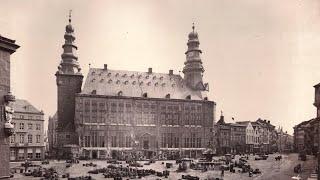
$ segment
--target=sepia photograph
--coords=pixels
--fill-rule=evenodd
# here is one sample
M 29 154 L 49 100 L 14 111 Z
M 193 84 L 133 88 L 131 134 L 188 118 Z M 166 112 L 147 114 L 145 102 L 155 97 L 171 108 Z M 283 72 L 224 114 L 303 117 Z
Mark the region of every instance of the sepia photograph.
M 100 180 L 104 179 L 125 180 L 133 179 L 152 180 L 320 180 L 320 0 L 79 0 L 0 0 L 0 179 L 25 180 Z

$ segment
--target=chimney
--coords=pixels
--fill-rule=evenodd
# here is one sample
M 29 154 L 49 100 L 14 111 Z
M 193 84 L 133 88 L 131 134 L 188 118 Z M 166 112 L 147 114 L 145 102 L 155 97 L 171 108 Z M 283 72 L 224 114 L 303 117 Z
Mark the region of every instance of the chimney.
M 151 74 L 152 72 L 152 68 L 148 68 L 148 73 Z
M 173 75 L 173 70 L 169 70 L 169 75 Z
M 107 64 L 104 64 L 104 69 L 102 70 L 107 70 Z

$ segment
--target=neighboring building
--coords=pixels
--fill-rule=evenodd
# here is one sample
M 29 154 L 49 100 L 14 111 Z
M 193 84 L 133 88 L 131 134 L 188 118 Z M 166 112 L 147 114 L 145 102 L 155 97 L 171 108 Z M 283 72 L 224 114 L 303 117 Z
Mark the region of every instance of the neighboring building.
M 254 130 L 254 134 L 253 138 L 254 136 L 253 145 L 253 151 L 254 153 L 261 152 L 263 147 L 262 144 L 261 138 L 262 134 L 261 136 L 263 130 L 262 129 L 259 123 L 255 122 L 253 122 L 251 123 Z
M 308 154 L 315 154 L 317 151 L 315 145 L 317 145 L 317 137 L 315 141 L 315 138 L 314 133 L 316 128 L 315 127 L 317 126 L 313 126 L 310 124 L 315 124 L 316 119 L 312 119 L 308 121 L 304 121 L 294 127 L 294 138 L 293 136 L 294 144 L 294 151 L 300 153 L 304 152 Z
M 15 41 L 0 35 L 0 153 L 1 151 L 0 160 L 0 179 L 10 178 L 10 170 L 9 161 L 10 154 L 9 137 L 12 133 L 11 117 L 7 116 L 6 110 L 6 106 L 7 106 L 10 100 L 14 100 L 14 96 L 10 95 L 10 57 L 19 47 L 15 42 Z
M 237 123 L 230 123 L 229 125 L 231 129 L 230 134 L 230 139 L 231 153 L 235 154 L 244 153 L 245 153 L 246 149 L 246 125 L 241 124 Z
M 224 154 L 231 153 L 231 145 L 230 141 L 231 137 L 231 127 L 224 121 L 224 117 L 221 111 L 221 115 L 219 120 L 216 124 L 215 126 L 217 137 L 217 154 L 223 155 Z
M 316 155 L 319 150 L 319 140 L 320 142 L 319 136 L 320 106 L 320 83 L 314 86 L 315 90 L 314 102 L 313 104 L 317 109 L 316 114 L 316 118 L 306 121 L 304 121 L 294 127 L 294 149 L 296 152 L 303 153 L 314 154 Z
M 237 124 L 240 124 L 245 125 L 246 129 L 245 130 L 246 135 L 245 136 L 245 152 L 248 153 L 253 153 L 254 151 L 253 152 L 254 140 L 254 134 L 255 132 L 253 127 L 250 121 L 240 121 L 242 122 L 237 122 Z
M 28 159 L 31 160 L 43 160 L 45 151 L 44 137 L 45 133 L 44 132 L 44 113 L 36 108 L 26 100 L 17 99 L 16 101 L 10 104 L 14 109 L 15 111 L 13 115 L 13 122 L 15 129 L 15 133 L 10 139 L 10 161 L 20 161 Z
M 278 147 L 278 135 L 276 130 L 274 129 L 270 131 L 270 141 L 269 139 L 270 143 L 270 152 L 279 152 Z
M 277 131 L 278 136 L 278 140 L 277 145 L 278 143 L 278 148 L 279 152 L 282 152 L 289 153 L 293 152 L 294 143 L 293 136 L 288 134 L 287 132 L 283 132 L 282 128 L 279 128 Z
M 275 127 L 269 123 L 271 121 L 263 120 L 259 118 L 256 122 L 260 124 L 261 129 L 260 134 L 261 138 L 262 152 L 270 152 L 271 147 L 270 140 L 271 136 L 271 132 L 273 131 Z
M 48 138 L 48 143 L 49 157 L 56 157 L 57 155 L 58 142 L 57 141 L 57 134 L 58 120 L 57 113 L 56 113 L 51 117 L 50 115 L 48 122 L 48 134 L 47 132 Z
M 198 34 L 193 29 L 189 36 L 185 65 L 183 69 L 184 78 L 170 70 L 168 74 L 164 73 L 154 73 L 150 67 L 147 72 L 141 72 L 122 70 L 111 70 L 105 63 L 104 68 L 90 68 L 83 89 L 81 90 L 83 76 L 80 71 L 80 67 L 75 52 L 77 48 L 74 44 L 74 31 L 69 18 L 69 23 L 66 27 L 64 50 L 61 63 L 56 74 L 58 90 L 58 145 L 60 156 L 69 157 L 85 156 L 91 158 L 104 158 L 108 157 L 119 158 L 139 157 L 143 156 L 147 158 L 156 157 L 164 158 L 185 157 L 199 157 L 205 149 L 212 144 L 212 133 L 215 121 L 214 116 L 216 103 L 208 99 L 207 92 L 209 88 L 207 83 L 203 83 L 202 77 L 204 70 L 200 56 L 202 52 L 199 48 Z

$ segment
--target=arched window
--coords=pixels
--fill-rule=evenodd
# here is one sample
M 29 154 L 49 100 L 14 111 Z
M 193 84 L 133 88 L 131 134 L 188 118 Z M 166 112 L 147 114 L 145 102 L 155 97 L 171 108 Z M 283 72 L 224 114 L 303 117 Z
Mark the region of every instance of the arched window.
M 189 96 L 186 96 L 186 99 L 191 99 L 191 95 L 187 95 Z
M 119 95 L 117 96 L 122 96 L 123 94 L 122 90 L 121 92 L 120 90 L 117 94 Z
M 166 94 L 165 98 L 170 99 L 170 94 Z
M 208 97 L 204 97 L 204 100 L 208 100 Z

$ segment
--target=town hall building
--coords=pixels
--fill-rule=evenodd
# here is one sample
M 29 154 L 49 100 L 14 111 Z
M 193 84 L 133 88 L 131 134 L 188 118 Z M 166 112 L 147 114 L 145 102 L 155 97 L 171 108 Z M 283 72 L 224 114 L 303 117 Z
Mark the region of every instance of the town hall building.
M 150 68 L 144 72 L 121 70 L 114 70 L 106 64 L 101 68 L 90 68 L 82 89 L 83 77 L 76 52 L 74 29 L 69 18 L 69 23 L 66 27 L 66 31 L 64 37 L 65 41 L 61 62 L 55 75 L 58 91 L 58 109 L 57 114 L 58 120 L 57 135 L 60 156 L 69 157 L 76 157 L 81 156 L 91 158 L 114 158 L 123 159 L 132 157 L 139 158 L 156 158 L 199 157 L 207 148 L 213 146 L 213 138 L 212 133 L 215 121 L 215 111 L 216 103 L 207 96 L 209 85 L 203 82 L 204 67 L 200 56 L 202 52 L 199 48 L 198 34 L 193 25 L 192 30 L 188 37 L 186 56 L 183 69 L 184 77 L 176 74 L 171 70 L 167 73 L 159 73 Z

